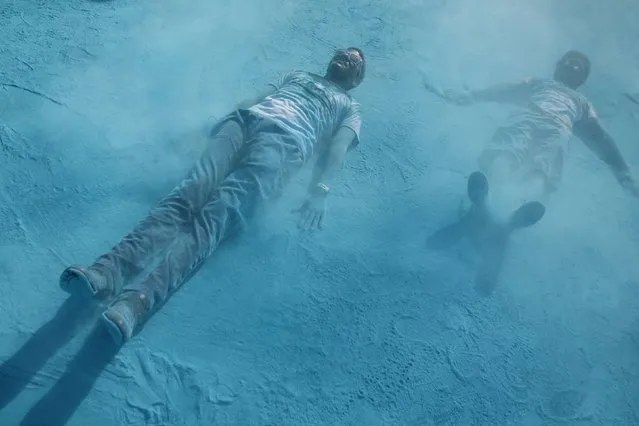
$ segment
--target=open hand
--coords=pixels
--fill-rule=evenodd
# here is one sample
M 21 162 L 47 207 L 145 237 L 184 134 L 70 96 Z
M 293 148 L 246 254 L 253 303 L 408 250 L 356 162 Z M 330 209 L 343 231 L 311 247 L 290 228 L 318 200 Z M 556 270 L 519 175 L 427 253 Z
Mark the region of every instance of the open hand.
M 310 195 L 299 209 L 292 211 L 295 213 L 299 213 L 300 215 L 298 223 L 298 228 L 306 230 L 319 229 L 323 229 L 323 222 L 326 210 L 326 194 Z

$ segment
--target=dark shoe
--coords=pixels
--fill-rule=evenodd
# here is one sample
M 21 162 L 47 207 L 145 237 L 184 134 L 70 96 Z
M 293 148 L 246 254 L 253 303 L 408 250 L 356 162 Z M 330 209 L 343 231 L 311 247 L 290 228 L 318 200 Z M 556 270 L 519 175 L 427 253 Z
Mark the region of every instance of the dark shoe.
M 108 279 L 105 275 L 94 269 L 81 267 L 83 266 L 73 265 L 64 270 L 60 277 L 59 284 L 61 289 L 69 294 L 89 299 L 95 298 L 104 299 L 113 294 L 113 288 Z
M 120 346 L 127 342 L 137 331 L 144 321 L 148 312 L 148 301 L 143 293 L 136 291 L 125 291 L 102 315 L 102 322 L 107 328 L 115 343 Z
M 472 203 L 476 205 L 483 205 L 485 202 L 488 195 L 489 189 L 489 185 L 488 181 L 486 177 L 483 173 L 475 171 L 471 174 L 468 180 L 467 185 L 467 194 Z
M 545 206 L 538 202 L 534 201 L 532 202 L 528 202 L 524 204 L 512 213 L 509 222 L 510 229 L 519 229 L 531 226 L 535 224 L 541 220 L 545 213 Z

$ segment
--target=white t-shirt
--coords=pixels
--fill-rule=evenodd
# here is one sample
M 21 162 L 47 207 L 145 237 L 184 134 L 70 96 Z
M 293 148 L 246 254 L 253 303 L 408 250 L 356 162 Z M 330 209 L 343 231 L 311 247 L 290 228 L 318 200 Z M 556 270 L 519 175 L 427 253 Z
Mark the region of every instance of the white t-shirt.
M 275 92 L 268 96 L 259 103 L 249 108 L 252 113 L 274 122 L 284 130 L 295 136 L 299 142 L 303 158 L 307 159 L 312 156 L 318 143 L 333 136 L 340 127 L 347 127 L 353 130 L 355 134 L 355 138 L 351 147 L 356 146 L 359 142 L 361 124 L 360 105 L 347 92 L 337 85 L 317 75 L 302 71 L 293 71 L 283 75 L 275 86 Z
M 573 127 L 583 119 L 598 118 L 593 106 L 583 94 L 559 82 L 548 79 L 529 79 L 524 82 L 519 104 L 524 108 L 511 116 L 504 128 L 512 126 L 516 127 L 521 123 L 530 123 L 542 133 L 554 134 L 556 139 L 564 141 L 570 138 L 573 133 Z

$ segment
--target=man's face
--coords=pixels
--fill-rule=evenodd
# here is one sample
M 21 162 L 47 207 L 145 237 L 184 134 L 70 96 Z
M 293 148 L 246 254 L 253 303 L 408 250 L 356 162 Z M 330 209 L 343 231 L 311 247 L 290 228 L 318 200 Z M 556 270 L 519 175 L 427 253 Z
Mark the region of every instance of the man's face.
M 364 62 L 362 57 L 357 50 L 340 49 L 335 54 L 331 60 L 328 67 L 328 74 L 335 80 L 353 87 L 357 86 L 360 82 L 359 80 Z
M 554 75 L 555 79 L 573 88 L 576 88 L 584 84 L 588 76 L 587 65 L 582 58 L 568 56 L 561 59 L 556 65 L 555 71 Z

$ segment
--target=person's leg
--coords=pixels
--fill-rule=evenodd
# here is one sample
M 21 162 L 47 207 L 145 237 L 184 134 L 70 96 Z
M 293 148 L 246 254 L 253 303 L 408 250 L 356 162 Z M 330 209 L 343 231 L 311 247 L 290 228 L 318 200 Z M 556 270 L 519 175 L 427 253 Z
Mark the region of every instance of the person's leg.
M 238 161 L 237 168 L 222 181 L 206 205 L 194 216 L 190 232 L 182 237 L 165 255 L 159 264 L 143 282 L 125 287 L 102 317 L 117 341 L 124 342 L 138 331 L 143 323 L 186 281 L 217 248 L 227 238 L 237 234 L 247 226 L 265 204 L 278 198 L 291 176 L 299 170 L 303 162 L 298 146 L 292 138 L 276 127 L 263 122 L 254 137 L 248 142 Z
M 488 145 L 482 152 L 478 160 L 479 170 L 486 175 L 489 183 L 489 202 L 486 206 L 491 211 L 491 215 L 498 221 L 505 219 L 515 205 L 512 200 L 513 194 L 518 190 L 512 186 L 513 178 L 520 168 L 528 147 L 527 140 L 527 135 L 520 127 L 501 128 L 496 132 Z
M 244 141 L 245 126 L 240 116 L 234 113 L 222 121 L 213 129 L 210 142 L 205 152 L 183 181 L 177 186 L 153 208 L 146 218 L 141 221 L 110 250 L 102 255 L 88 268 L 74 265 L 66 269 L 60 277 L 60 285 L 66 292 L 92 297 L 105 298 L 117 293 L 123 286 L 164 254 L 176 240 L 176 236 L 183 231 L 188 224 L 192 223 L 194 214 L 201 209 L 217 186 L 231 170 L 236 156 Z
M 547 201 L 549 193 L 549 182 L 546 174 L 538 170 L 532 170 L 524 175 L 520 182 L 518 184 L 521 202 L 538 201 L 545 204 Z
M 494 133 L 491 139 L 482 151 L 478 159 L 479 168 L 487 177 L 492 186 L 502 185 L 512 180 L 512 175 L 520 166 L 526 155 L 528 148 L 528 143 L 530 132 L 526 121 L 498 128 Z
M 531 201 L 539 201 L 545 204 L 548 200 L 550 194 L 556 191 L 560 183 L 563 172 L 564 156 L 565 156 L 561 139 L 554 137 L 549 137 L 536 141 L 535 145 L 531 152 L 530 158 L 526 166 L 526 172 L 522 177 L 519 183 L 521 190 L 521 195 L 524 202 Z
M 525 203 L 534 202 L 545 202 L 549 193 L 555 190 L 561 176 L 563 161 L 563 142 L 565 135 L 557 130 L 554 123 L 548 123 L 546 119 L 533 114 L 525 117 L 520 121 L 497 130 L 493 138 L 480 157 L 479 161 L 481 170 L 488 175 L 491 186 L 490 209 L 497 221 L 508 220 L 513 212 Z
M 519 165 L 519 161 L 509 150 L 491 151 L 487 150 L 482 153 L 480 164 L 480 170 L 485 174 L 492 186 L 500 186 L 507 182 L 511 179 L 513 174 L 517 169 Z

